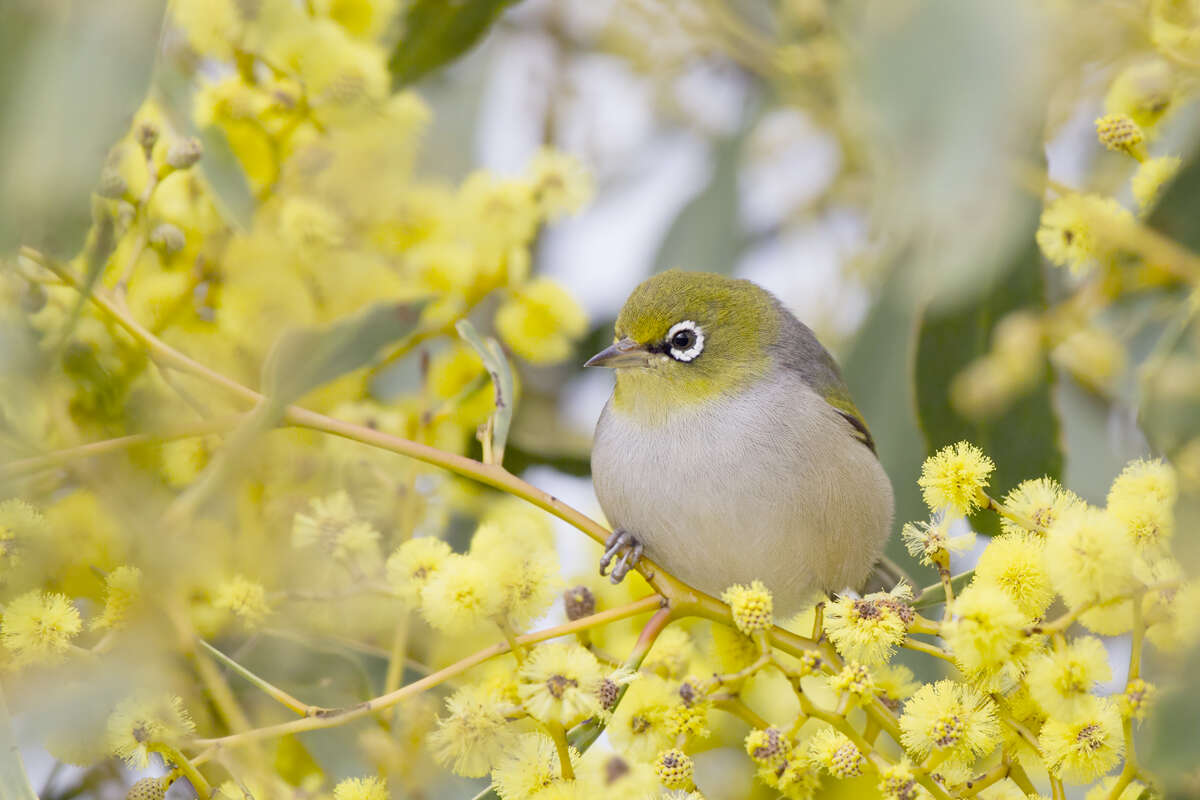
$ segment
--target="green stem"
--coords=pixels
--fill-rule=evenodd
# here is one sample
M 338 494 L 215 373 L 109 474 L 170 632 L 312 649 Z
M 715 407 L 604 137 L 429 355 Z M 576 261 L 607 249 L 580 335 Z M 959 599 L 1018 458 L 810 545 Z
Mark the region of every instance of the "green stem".
M 147 745 L 148 750 L 159 754 L 166 760 L 175 765 L 190 782 L 201 800 L 205 800 L 211 797 L 213 792 L 209 784 L 194 765 L 177 749 L 170 744 L 156 742 Z
M 310 716 L 284 723 L 246 730 L 222 737 L 192 740 L 191 745 L 202 748 L 213 747 L 225 748 L 239 746 L 260 740 L 302 732 L 339 726 L 390 707 L 416 694 L 445 682 L 476 665 L 510 651 L 508 643 L 502 642 L 483 649 L 453 664 L 394 691 L 347 708 L 319 708 Z M 545 630 L 516 637 L 518 644 L 531 644 L 549 639 L 573 634 L 579 630 L 605 624 L 644 613 L 658 607 L 660 614 L 668 609 L 662 607 L 663 597 L 652 595 L 626 605 Z
M 224 432 L 234 429 L 241 419 L 240 415 L 218 419 L 194 422 L 173 426 L 158 432 L 133 434 L 62 449 L 0 465 L 0 480 L 7 479 L 73 462 L 77 460 L 119 451 L 143 444 L 162 442 Z
M 221 663 L 260 689 L 278 702 L 301 716 L 311 716 L 320 711 L 319 707 L 304 703 L 283 690 L 273 685 L 210 644 L 202 639 L 197 639 L 199 646 Z

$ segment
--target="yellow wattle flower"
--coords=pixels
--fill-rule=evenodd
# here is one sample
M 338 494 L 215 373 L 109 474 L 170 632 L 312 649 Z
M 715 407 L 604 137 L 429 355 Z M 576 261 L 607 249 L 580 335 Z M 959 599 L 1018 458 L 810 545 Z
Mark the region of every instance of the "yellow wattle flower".
M 959 442 L 954 445 L 944 447 L 924 462 L 919 482 L 925 502 L 932 512 L 948 509 L 960 516 L 968 514 L 980 505 L 983 491 L 987 486 L 989 477 L 994 469 L 994 463 L 978 448 L 968 442 Z

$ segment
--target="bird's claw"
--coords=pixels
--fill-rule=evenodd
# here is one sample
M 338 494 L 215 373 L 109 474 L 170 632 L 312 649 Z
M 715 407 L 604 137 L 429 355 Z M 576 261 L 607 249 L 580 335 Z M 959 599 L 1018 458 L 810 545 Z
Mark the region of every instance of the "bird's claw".
M 600 575 L 605 575 L 615 555 L 624 551 L 612 566 L 609 580 L 614 584 L 619 584 L 630 571 L 635 568 L 643 553 L 643 545 L 631 534 L 623 529 L 619 529 L 614 531 L 606 541 L 606 549 L 600 561 Z

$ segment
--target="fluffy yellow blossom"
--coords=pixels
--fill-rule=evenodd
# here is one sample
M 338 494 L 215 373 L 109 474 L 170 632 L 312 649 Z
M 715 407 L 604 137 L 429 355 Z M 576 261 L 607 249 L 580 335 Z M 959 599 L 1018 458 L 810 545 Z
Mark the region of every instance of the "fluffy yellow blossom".
M 329 17 L 349 33 L 357 37 L 370 40 L 385 32 L 397 9 L 398 0 L 315 0 L 311 7 L 320 15 Z
M 1200 581 L 1189 581 L 1180 586 L 1162 588 L 1147 593 L 1143 600 L 1143 614 L 1146 621 L 1146 638 L 1164 652 L 1175 652 L 1188 647 L 1200 640 L 1200 615 L 1195 612 L 1200 606 Z
M 738 584 L 729 587 L 721 594 L 721 599 L 731 607 L 734 622 L 739 631 L 748 636 L 754 633 L 769 629 L 773 623 L 773 601 L 770 593 L 761 581 L 755 580 L 749 586 Z
M 552 550 L 555 545 L 555 531 L 551 517 L 545 512 L 522 499 L 510 496 L 506 496 L 490 505 L 481 519 L 481 530 L 484 525 L 489 525 L 498 530 L 507 539 L 521 542 L 526 547 Z M 473 540 L 479 537 L 478 530 Z
M 1082 500 L 1074 493 L 1063 488 L 1053 478 L 1044 477 L 1023 481 L 1007 494 L 1003 501 L 1004 505 L 1018 516 L 1032 523 L 1038 533 L 1045 534 L 1054 522 L 1058 518 L 1069 508 L 1083 504 Z M 1007 517 L 1001 517 L 1001 525 L 1003 533 L 1018 534 L 1026 531 L 1022 525 Z
M 1111 672 L 1106 651 L 1101 641 L 1094 637 L 1083 636 L 1073 639 L 1065 648 L 1052 650 L 1030 660 L 1027 683 L 1031 695 L 1050 718 L 1075 718 L 1088 709 L 1093 698 L 1090 693 L 1096 684 L 1111 679 Z
M 943 635 L 959 666 L 969 675 L 980 672 L 1012 659 L 1014 650 L 1023 638 L 1022 628 L 1028 621 L 1007 593 L 994 586 L 986 584 L 972 584 L 952 603 L 952 617 L 943 624 Z
M 586 314 L 576 300 L 559 284 L 548 279 L 537 279 L 516 290 L 498 309 L 495 316 L 496 329 L 504 341 L 517 355 L 534 364 L 547 364 L 562 361 L 570 355 L 575 340 L 585 333 L 587 325 Z
M 531 652 L 520 670 L 520 682 L 518 689 L 523 706 L 530 715 L 543 722 L 556 722 L 568 728 L 588 717 L 599 714 L 603 710 L 598 690 L 606 672 L 592 653 L 575 642 L 540 645 Z
M 1117 763 L 1124 749 L 1120 718 L 1113 704 L 1107 700 L 1095 699 L 1084 713 L 1070 719 L 1051 718 L 1043 725 L 1039 738 L 1039 744 L 1044 754 L 1050 772 L 1068 783 L 1077 784 L 1089 782 L 1112 769 Z
M 339 491 L 324 498 L 316 498 L 310 501 L 309 513 L 295 513 L 292 534 L 293 545 L 298 548 L 316 546 L 340 559 L 348 559 L 375 549 L 380 536 L 371 524 L 359 517 L 349 496 L 345 491 Z
M 1041 217 L 1041 224 L 1036 234 L 1037 243 L 1048 260 L 1059 266 L 1067 266 L 1075 273 L 1082 273 L 1109 254 L 1110 245 L 1104 237 L 1104 232 L 1111 224 L 1131 221 L 1131 215 L 1112 199 L 1095 195 L 1070 194 L 1058 198 L 1048 204 Z
M 824 626 L 826 633 L 842 656 L 872 665 L 885 664 L 906 635 L 908 625 L 914 618 L 914 613 L 909 604 L 912 598 L 912 590 L 906 583 L 902 583 L 890 592 L 877 592 L 864 597 L 842 596 L 829 604 L 824 613 Z
M 579 161 L 573 157 L 545 147 L 534 158 L 528 168 L 532 192 L 543 217 L 550 221 L 578 212 L 591 198 L 593 189 L 590 176 Z
M 249 626 L 259 625 L 272 611 L 263 585 L 239 574 L 217 586 L 213 602 L 215 607 L 231 611 Z
M 10 601 L 4 608 L 0 631 L 0 641 L 12 655 L 14 664 L 52 663 L 61 659 L 68 652 L 72 639 L 83 629 L 80 615 L 68 597 L 62 594 L 32 590 Z
M 175 745 L 193 732 L 195 727 L 180 698 L 169 694 L 144 691 L 131 696 L 117 705 L 107 721 L 106 742 L 110 753 L 124 760 L 132 767 L 144 769 L 149 764 L 150 746 L 157 743 Z
M 465 777 L 475 778 L 486 776 L 515 735 L 507 719 L 518 714 L 519 708 L 480 686 L 465 685 L 445 700 L 448 715 L 440 719 L 436 728 L 429 736 L 430 749 L 438 763 Z
M 125 565 L 112 570 L 105 578 L 105 604 L 101 615 L 93 620 L 91 624 L 92 629 L 111 629 L 120 627 L 127 622 L 133 610 L 140 602 L 142 573 L 137 567 Z
M 335 787 L 333 793 L 334 800 L 389 800 L 389 795 L 386 783 L 383 779 L 376 777 L 368 777 L 366 778 L 351 778 L 340 781 Z
M 1121 113 L 1104 115 L 1094 121 L 1098 140 L 1109 150 L 1126 152 L 1140 159 L 1145 154 L 1141 146 L 1145 140 L 1144 134 L 1140 127 L 1128 115 Z
M 900 719 L 901 739 L 905 747 L 914 757 L 923 759 L 935 750 L 946 759 L 968 764 L 995 748 L 1000 742 L 1000 727 L 995 707 L 991 700 L 966 684 L 942 679 L 936 683 L 923 685 L 904 705 L 904 712 Z
M 420 537 L 406 541 L 395 550 L 386 562 L 386 572 L 389 585 L 406 603 L 413 604 L 418 602 L 421 591 L 428 581 L 441 567 L 452 554 L 452 550 L 446 542 L 435 537 Z
M 370 107 L 386 98 L 389 83 L 383 50 L 371 44 L 355 40 L 338 25 L 330 20 L 314 20 L 307 24 L 291 26 L 273 37 L 268 55 L 276 64 L 285 67 L 303 83 L 310 103 L 322 121 L 327 123 L 343 120 L 345 112 Z
M 902 701 L 908 698 L 921 686 L 915 679 L 914 673 L 906 666 L 898 664 L 891 664 L 875 668 L 874 673 L 877 692 L 883 704 L 894 712 L 899 712 L 902 706 Z
M 743 634 L 735 628 L 724 625 L 712 625 L 711 632 L 713 647 L 717 662 L 722 672 L 731 673 L 744 669 L 757 660 L 760 654 L 758 644 L 751 638 Z
M 785 733 L 779 729 L 774 727 L 752 729 L 745 739 L 743 744 L 747 754 L 759 765 L 770 767 L 782 764 L 792 749 L 792 744 Z
M 513 248 L 525 247 L 532 238 L 538 224 L 538 210 L 530 185 L 522 180 L 501 178 L 484 171 L 477 171 L 467 176 L 459 189 L 458 198 L 463 221 L 484 250 L 493 254 L 502 254 Z
M 0 502 L 0 573 L 6 573 L 21 565 L 24 554 L 47 536 L 50 530 L 44 516 L 34 507 L 20 498 L 11 498 Z
M 690 789 L 693 782 L 694 764 L 691 758 L 679 749 L 669 749 L 658 754 L 654 764 L 656 773 L 661 783 L 669 789 Z
M 1074 330 L 1055 346 L 1050 355 L 1055 364 L 1071 372 L 1074 377 L 1084 384 L 1102 392 L 1109 391 L 1125 370 L 1127 357 L 1123 344 L 1110 331 L 1095 325 L 1087 325 Z
M 477 630 L 497 618 L 503 609 L 504 595 L 489 565 L 475 557 L 452 554 L 445 558 L 441 566 L 426 581 L 420 593 L 422 615 L 434 628 L 449 633 L 467 633 Z
M 974 582 L 996 586 L 1007 594 L 1027 617 L 1034 619 L 1041 617 L 1055 597 L 1045 565 L 1044 540 L 1038 535 L 1022 531 L 1017 533 L 1007 533 L 993 539 L 985 549 L 975 567 Z
M 1163 189 L 1176 175 L 1181 165 L 1181 158 L 1167 156 L 1147 159 L 1141 163 L 1131 179 L 1131 191 L 1142 212 L 1147 212 L 1154 207 Z
M 522 735 L 502 755 L 492 772 L 492 781 L 497 794 L 504 800 L 524 800 L 535 797 L 538 793 L 562 779 L 558 754 L 555 743 L 543 733 L 527 733 Z M 579 753 L 571 747 L 569 755 L 573 768 L 579 759 Z
M 613 719 L 606 730 L 616 750 L 634 760 L 646 762 L 652 761 L 659 752 L 671 744 L 667 717 L 678 699 L 666 682 L 656 676 L 644 676 L 630 684 L 629 689 L 613 714 Z
M 502 612 L 512 627 L 522 628 L 545 612 L 560 589 L 559 564 L 553 550 L 519 533 L 511 532 L 495 523 L 485 523 L 480 526 L 472 540 L 470 555 L 492 565 L 496 582 L 503 594 Z
M 300 196 L 289 196 L 284 200 L 279 216 L 279 232 L 282 239 L 294 247 L 302 249 L 337 247 L 344 242 L 346 234 L 344 221 L 328 206 L 316 198 Z
M 1175 470 L 1162 460 L 1138 460 L 1127 465 L 1111 486 L 1107 499 L 1107 512 L 1125 525 L 1139 553 L 1156 552 L 1169 541 L 1174 529 L 1174 507 L 1178 492 Z
M 806 745 L 812 762 L 824 769 L 834 778 L 843 779 L 856 777 L 862 774 L 866 759 L 853 742 L 844 734 L 831 727 L 823 727 L 807 741 Z
M 968 528 L 958 535 L 950 535 L 951 526 L 956 521 L 946 515 L 927 522 L 906 523 L 901 530 L 902 539 L 908 552 L 923 564 L 948 569 L 950 554 L 966 551 L 974 546 L 976 539 L 975 533 Z
M 811 800 L 821 787 L 820 770 L 808 759 L 807 754 L 794 753 L 778 765 L 760 767 L 757 774 L 760 780 L 768 786 L 778 791 L 789 800 Z
M 1092 508 L 1076 507 L 1067 512 L 1051 526 L 1046 545 L 1046 566 L 1053 585 L 1072 609 L 1090 603 L 1101 602 L 1130 590 L 1133 584 L 1134 547 L 1122 524 L 1112 515 Z
M 944 447 L 924 462 L 918 483 L 922 490 L 924 500 L 932 512 L 948 509 L 957 515 L 966 515 L 978 507 L 982 499 L 982 493 L 994 468 L 994 463 L 978 448 L 968 442 L 959 442 L 953 445 Z
M 665 678 L 682 678 L 687 671 L 691 662 L 698 655 L 690 633 L 681 627 L 675 626 L 667 629 L 657 638 L 642 665 L 642 669 L 654 672 Z

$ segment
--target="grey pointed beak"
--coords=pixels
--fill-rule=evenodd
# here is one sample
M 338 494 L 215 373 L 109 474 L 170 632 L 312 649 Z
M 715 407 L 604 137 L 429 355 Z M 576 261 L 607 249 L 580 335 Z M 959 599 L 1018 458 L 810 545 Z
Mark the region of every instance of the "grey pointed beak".
M 606 367 L 610 368 L 633 367 L 643 367 L 649 365 L 651 354 L 634 340 L 625 337 L 595 355 L 585 362 L 584 367 Z

